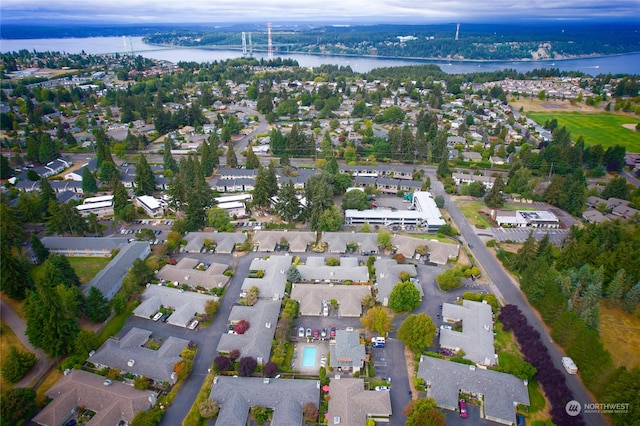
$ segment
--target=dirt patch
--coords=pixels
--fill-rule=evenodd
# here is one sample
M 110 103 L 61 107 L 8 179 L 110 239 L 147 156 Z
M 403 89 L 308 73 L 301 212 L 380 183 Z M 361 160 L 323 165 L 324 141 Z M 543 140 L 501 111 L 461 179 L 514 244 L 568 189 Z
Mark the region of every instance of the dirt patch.
M 638 131 L 636 129 L 636 124 L 628 123 L 630 124 L 623 124 L 622 126 L 627 129 L 634 131 Z
M 412 400 L 418 400 L 418 393 L 415 388 L 413 379 L 416 375 L 414 355 L 412 351 L 406 346 L 404 348 L 404 353 L 407 369 L 409 381 L 409 385 L 412 393 Z
M 554 100 L 540 100 L 536 98 L 533 99 L 520 97 L 520 98 L 509 102 L 511 107 L 516 110 L 520 110 L 521 107 L 525 113 L 530 112 L 548 112 L 554 110 L 567 111 L 575 111 L 595 113 L 604 111 L 601 109 L 588 106 L 583 103 L 571 103 L 570 101 Z

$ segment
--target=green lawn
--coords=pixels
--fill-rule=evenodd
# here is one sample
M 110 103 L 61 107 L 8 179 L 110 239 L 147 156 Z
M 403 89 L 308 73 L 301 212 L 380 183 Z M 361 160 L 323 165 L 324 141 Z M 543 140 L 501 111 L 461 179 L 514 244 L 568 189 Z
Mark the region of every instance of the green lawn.
M 112 260 L 110 258 L 98 257 L 68 257 L 69 262 L 84 285 L 89 282 Z
M 536 113 L 532 112 L 526 115 L 542 125 L 548 120 L 557 119 L 559 126 L 564 126 L 570 131 L 573 140 L 576 141 L 581 134 L 584 138 L 586 146 L 600 144 L 605 148 L 623 144 L 628 152 L 640 153 L 640 132 L 625 128 L 623 124 L 635 124 L 640 123 L 640 119 L 630 116 L 606 113 L 598 114 L 571 112 Z
M 481 215 L 478 212 L 485 208 L 485 204 L 480 201 L 456 201 L 456 203 L 463 214 L 468 220 L 472 226 L 478 226 L 486 228 L 491 228 L 490 223 Z

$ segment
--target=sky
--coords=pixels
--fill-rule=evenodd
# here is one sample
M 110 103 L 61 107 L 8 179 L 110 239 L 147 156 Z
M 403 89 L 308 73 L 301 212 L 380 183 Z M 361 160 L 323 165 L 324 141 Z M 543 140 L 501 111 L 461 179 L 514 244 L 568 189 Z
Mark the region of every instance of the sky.
M 604 20 L 633 19 L 640 21 L 640 0 L 415 0 L 185 0 L 181 1 L 171 0 L 2 0 L 0 15 L 3 23 L 21 22 L 25 20 L 51 24 L 67 21 L 76 21 L 80 23 L 118 22 L 123 24 L 166 23 L 205 23 L 288 22 L 330 23 L 342 24 L 363 22 L 422 24 L 450 22 L 498 22 L 509 23 L 505 19 L 534 20 Z

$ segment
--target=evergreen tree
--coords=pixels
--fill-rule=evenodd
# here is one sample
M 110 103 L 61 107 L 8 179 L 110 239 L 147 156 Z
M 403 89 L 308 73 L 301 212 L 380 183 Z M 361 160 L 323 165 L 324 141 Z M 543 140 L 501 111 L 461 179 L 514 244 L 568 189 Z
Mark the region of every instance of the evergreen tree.
M 261 208 L 268 208 L 270 205 L 270 198 L 271 188 L 269 188 L 270 183 L 267 176 L 267 172 L 266 167 L 260 166 L 257 173 L 256 178 L 254 189 L 252 193 L 253 195 L 253 199 L 252 203 L 254 207 Z
M 531 231 L 527 238 L 522 246 L 518 251 L 516 255 L 513 259 L 513 263 L 512 265 L 513 269 L 519 272 L 524 271 L 533 259 L 535 260 L 537 253 L 536 254 L 537 249 L 535 240 Z
M 32 234 L 30 241 L 31 247 L 39 263 L 43 262 L 49 257 L 50 253 L 48 249 L 44 246 L 37 234 Z
M 307 200 L 307 218 L 311 225 L 313 230 L 317 229 L 320 217 L 324 211 L 329 209 L 333 204 L 333 177 L 324 171 L 312 176 L 307 180 L 305 190 L 305 196 Z
M 41 164 L 46 164 L 55 159 L 59 157 L 59 152 L 57 148 L 55 143 L 47 133 L 41 133 L 40 136 L 41 141 L 39 147 L 39 160 Z
M 53 286 L 61 284 L 67 287 L 75 286 L 78 287 L 81 285 L 81 281 L 69 262 L 66 256 L 60 254 L 58 255 L 53 255 L 48 258 L 44 264 L 44 274 L 47 278 L 48 283 Z
M 135 208 L 130 200 L 126 189 L 119 179 L 116 178 L 112 180 L 114 212 L 115 217 L 121 220 L 128 221 L 132 220 L 135 216 Z
M 447 158 L 444 158 L 439 162 L 436 174 L 439 178 L 444 178 L 449 177 L 451 176 L 451 172 L 448 165 L 448 161 Z
M 216 147 L 212 148 L 206 140 L 202 141 L 201 163 L 202 171 L 205 176 L 210 176 L 213 174 L 214 166 L 214 161 L 212 151 Z
M 499 175 L 495 180 L 493 186 L 484 198 L 484 201 L 487 206 L 491 208 L 495 208 L 502 207 L 504 204 L 503 189 L 504 191 L 504 183 L 501 177 Z
M 17 300 L 24 300 L 27 289 L 31 287 L 31 281 L 29 271 L 29 265 L 25 259 L 20 255 L 17 248 L 4 243 L 0 245 L 0 258 L 3 260 L 0 263 L 0 290 L 10 297 Z
M 236 168 L 238 164 L 238 162 L 236 154 L 234 150 L 232 142 L 229 141 L 227 144 L 227 151 L 226 166 L 229 168 Z
M 6 179 L 10 177 L 13 173 L 14 172 L 10 165 L 9 160 L 4 155 L 0 155 L 0 179 Z
M 155 190 L 155 177 L 153 172 L 144 155 L 140 155 L 136 167 L 136 175 L 134 183 L 135 185 L 135 195 L 152 195 Z
M 57 203 L 57 199 L 54 191 L 49 182 L 47 178 L 40 178 L 40 189 L 39 200 L 40 210 L 46 212 L 51 202 Z
M 245 165 L 246 169 L 256 169 L 260 166 L 260 162 L 257 156 L 253 150 L 251 143 L 249 143 L 247 148 L 246 155 Z
M 85 302 L 85 311 L 90 321 L 95 322 L 101 322 L 107 319 L 110 313 L 109 301 L 108 300 L 97 287 L 91 286 Z
M 27 373 L 38 360 L 36 356 L 32 353 L 27 351 L 21 351 L 14 346 L 10 346 L 8 355 L 6 354 L 1 366 L 2 377 L 10 383 L 16 383 Z
M 85 231 L 87 230 L 87 224 L 75 207 L 66 203 L 58 204 L 55 202 L 50 202 L 47 212 L 49 213 L 49 217 L 47 221 L 47 233 L 50 234 L 52 233 L 64 235 L 83 236 Z
M 626 271 L 624 269 L 620 269 L 616 274 L 613 279 L 609 284 L 607 294 L 607 305 L 611 307 L 616 306 L 621 306 L 625 296 L 629 289 L 631 284 L 626 275 Z
M 277 194 L 278 201 L 275 206 L 275 209 L 278 215 L 282 217 L 283 220 L 290 222 L 296 219 L 300 213 L 301 209 L 300 203 L 296 195 L 296 191 L 294 185 L 290 179 L 289 182 L 283 184 Z
M 97 182 L 94 176 L 87 167 L 84 166 L 82 176 L 82 189 L 84 194 L 93 194 L 98 192 Z
M 613 197 L 626 200 L 628 197 L 630 192 L 629 185 L 624 177 L 620 176 L 615 177 L 608 182 L 604 190 L 602 191 L 601 196 L 604 200 Z
M 632 313 L 637 312 L 640 301 L 640 281 L 634 286 L 628 290 L 623 299 L 622 306 L 624 310 Z
M 55 288 L 47 283 L 37 283 L 35 291 L 29 292 L 24 308 L 26 320 L 26 329 L 25 333 L 28 337 L 31 344 L 41 349 L 52 358 L 68 353 L 71 349 L 76 336 L 78 332 L 77 319 L 74 314 L 76 310 L 74 307 L 66 305 L 60 292 Z
M 279 129 L 274 128 L 269 136 L 269 145 L 274 156 L 275 155 L 282 155 L 285 153 L 287 146 L 287 140 Z
M 164 144 L 163 161 L 164 171 L 170 170 L 176 173 L 178 170 L 178 165 L 176 161 L 173 157 L 171 153 L 172 145 L 171 139 L 165 136 Z

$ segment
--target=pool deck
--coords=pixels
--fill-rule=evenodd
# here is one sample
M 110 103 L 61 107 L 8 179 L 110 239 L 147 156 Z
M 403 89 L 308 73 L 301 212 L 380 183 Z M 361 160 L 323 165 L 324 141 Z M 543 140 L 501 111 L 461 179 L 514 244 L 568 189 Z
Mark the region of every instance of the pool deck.
M 292 368 L 303 374 L 318 374 L 319 368 L 322 366 L 327 367 L 328 363 L 328 359 L 329 345 L 328 341 L 320 341 L 316 340 L 311 342 L 295 343 L 294 346 L 294 357 L 292 360 Z M 302 365 L 304 349 L 308 347 L 317 349 L 316 350 L 314 367 L 305 367 Z

